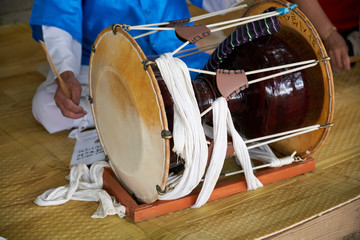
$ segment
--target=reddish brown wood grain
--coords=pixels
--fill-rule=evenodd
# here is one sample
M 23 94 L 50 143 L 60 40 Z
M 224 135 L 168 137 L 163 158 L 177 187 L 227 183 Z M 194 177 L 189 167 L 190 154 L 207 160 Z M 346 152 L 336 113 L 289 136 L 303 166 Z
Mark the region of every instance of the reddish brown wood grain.
M 162 215 L 168 213 L 190 207 L 195 203 L 200 189 L 195 190 L 189 195 L 179 199 L 173 200 L 157 200 L 156 202 L 149 204 L 141 204 L 137 203 L 125 189 L 121 185 L 117 180 L 110 168 L 106 168 L 103 175 L 104 184 L 104 188 L 108 193 L 116 198 L 118 202 L 119 202 L 125 206 L 127 210 L 127 216 L 135 222 L 141 221 Z M 309 157 L 306 161 L 277 168 L 267 169 L 259 172 L 255 174 L 261 182 L 265 185 L 278 181 L 309 172 L 315 170 L 315 160 Z M 239 177 L 234 179 L 228 180 L 217 184 L 209 200 L 209 201 L 222 198 L 228 196 L 248 190 L 247 189 L 245 179 L 244 177 Z

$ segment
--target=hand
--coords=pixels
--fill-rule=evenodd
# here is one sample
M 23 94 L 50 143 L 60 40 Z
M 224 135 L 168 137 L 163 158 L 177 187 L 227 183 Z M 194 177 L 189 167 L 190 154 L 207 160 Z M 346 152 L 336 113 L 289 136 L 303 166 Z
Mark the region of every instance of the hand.
M 335 31 L 324 41 L 325 47 L 327 51 L 330 58 L 331 58 L 330 62 L 333 69 L 336 72 L 343 70 L 349 71 L 350 69 L 350 61 L 348 53 L 348 48 L 346 43 L 343 37 L 336 31 Z
M 66 71 L 61 74 L 61 76 L 65 84 L 69 89 L 71 93 L 72 97 L 71 99 L 68 99 L 62 90 L 59 84 L 57 78 L 56 80 L 58 84 L 57 90 L 54 97 L 56 104 L 59 108 L 64 116 L 67 117 L 75 119 L 81 118 L 88 113 L 80 106 L 79 106 L 81 94 L 81 86 L 80 84 L 71 71 Z

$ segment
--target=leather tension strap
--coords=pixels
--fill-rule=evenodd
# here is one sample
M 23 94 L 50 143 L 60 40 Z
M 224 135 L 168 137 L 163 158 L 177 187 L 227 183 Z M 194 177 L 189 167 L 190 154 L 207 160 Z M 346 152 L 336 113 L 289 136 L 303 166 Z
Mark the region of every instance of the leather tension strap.
M 190 43 L 194 43 L 198 41 L 211 34 L 211 32 L 209 28 L 207 26 L 203 25 L 183 25 L 181 26 L 177 26 L 175 27 L 175 31 L 176 35 L 179 39 L 180 40 L 184 42 L 189 41 Z
M 190 23 L 190 18 L 184 18 L 186 19 L 174 20 L 170 21 L 169 24 L 168 24 L 163 27 L 174 27 L 183 25 L 188 23 L 189 21 Z
M 221 95 L 224 97 L 228 100 L 240 93 L 240 91 L 244 90 L 244 89 L 248 88 L 248 81 L 244 71 L 242 70 L 235 70 L 217 69 L 216 74 L 216 79 L 217 87 Z

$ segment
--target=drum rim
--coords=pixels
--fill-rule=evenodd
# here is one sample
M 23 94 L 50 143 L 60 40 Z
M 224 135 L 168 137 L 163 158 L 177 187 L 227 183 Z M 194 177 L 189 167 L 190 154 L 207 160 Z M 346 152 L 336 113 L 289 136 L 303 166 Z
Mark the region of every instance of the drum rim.
M 329 60 L 324 62 L 325 66 L 327 82 L 324 78 L 323 80 L 324 84 L 327 83 L 329 90 L 328 95 L 329 93 L 329 106 L 327 110 L 328 111 L 326 119 L 326 123 L 333 124 L 334 108 L 335 101 L 334 94 L 334 89 L 333 76 Z M 322 58 L 327 58 L 328 56 L 324 44 L 323 44 L 319 35 L 317 31 L 313 25 L 310 21 L 300 9 L 297 7 L 292 10 L 305 22 L 310 31 L 315 37 L 316 43 L 321 51 Z M 263 0 L 254 4 L 245 11 L 244 16 L 247 16 L 250 12 L 259 7 L 263 5 L 271 4 L 273 3 L 281 5 L 282 7 L 286 7 L 289 2 L 282 0 L 271 0 L 267 1 Z M 308 152 L 300 157 L 305 157 L 304 158 L 313 154 L 320 148 L 322 147 L 325 141 L 329 134 L 331 127 L 326 127 L 328 128 L 324 128 L 321 138 L 318 143 L 314 146 L 312 150 Z
M 103 35 L 111 31 L 115 35 L 120 34 L 128 40 L 135 48 L 142 61 L 147 60 L 146 56 L 136 41 L 127 32 L 120 28 L 112 26 L 106 28 L 101 31 L 93 44 L 89 64 L 89 96 L 91 100 L 94 97 L 91 77 L 92 78 L 91 74 L 94 56 L 94 54 L 96 51 L 96 47 L 99 43 Z M 164 103 L 160 89 L 152 68 L 150 66 L 144 69 L 151 80 L 158 102 L 158 106 L 160 114 L 163 127 L 165 131 L 169 131 L 167 118 Z M 168 177 L 169 172 L 170 160 L 170 138 L 163 138 L 164 146 L 163 144 L 164 152 L 164 161 L 163 175 L 160 188 L 161 190 L 165 189 Z M 109 163 L 112 168 L 110 156 L 107 155 L 104 145 L 103 140 L 99 131 L 95 113 L 95 109 L 94 104 L 91 104 L 91 109 L 94 120 L 94 124 L 99 137 L 99 141 L 103 148 L 105 153 L 109 159 Z M 159 197 L 158 193 L 155 200 Z M 155 187 L 158 189 L 158 186 Z

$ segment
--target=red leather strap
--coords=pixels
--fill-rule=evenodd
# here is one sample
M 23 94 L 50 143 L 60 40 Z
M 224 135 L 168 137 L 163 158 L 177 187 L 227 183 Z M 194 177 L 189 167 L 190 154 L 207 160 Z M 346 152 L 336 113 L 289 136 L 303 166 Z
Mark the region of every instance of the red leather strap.
M 180 40 L 184 42 L 189 41 L 190 43 L 194 43 L 211 34 L 211 32 L 209 28 L 208 28 L 204 25 L 183 25 L 181 26 L 176 26 L 175 28 L 175 32 L 177 36 Z
M 234 148 L 233 143 L 229 141 L 227 145 L 227 149 L 225 159 L 232 157 L 235 155 L 235 151 Z M 214 145 L 214 141 L 211 141 L 209 146 L 208 147 L 208 162 L 207 164 L 209 165 L 212 154 L 213 149 Z
M 217 87 L 222 96 L 226 98 L 228 100 L 248 87 L 248 81 L 244 71 L 242 70 L 235 70 L 217 69 L 216 74 L 216 79 Z
M 164 26 L 166 27 L 174 27 L 183 25 L 187 24 L 190 20 L 190 18 L 185 18 L 187 19 L 174 20 L 169 22 L 170 23 Z

